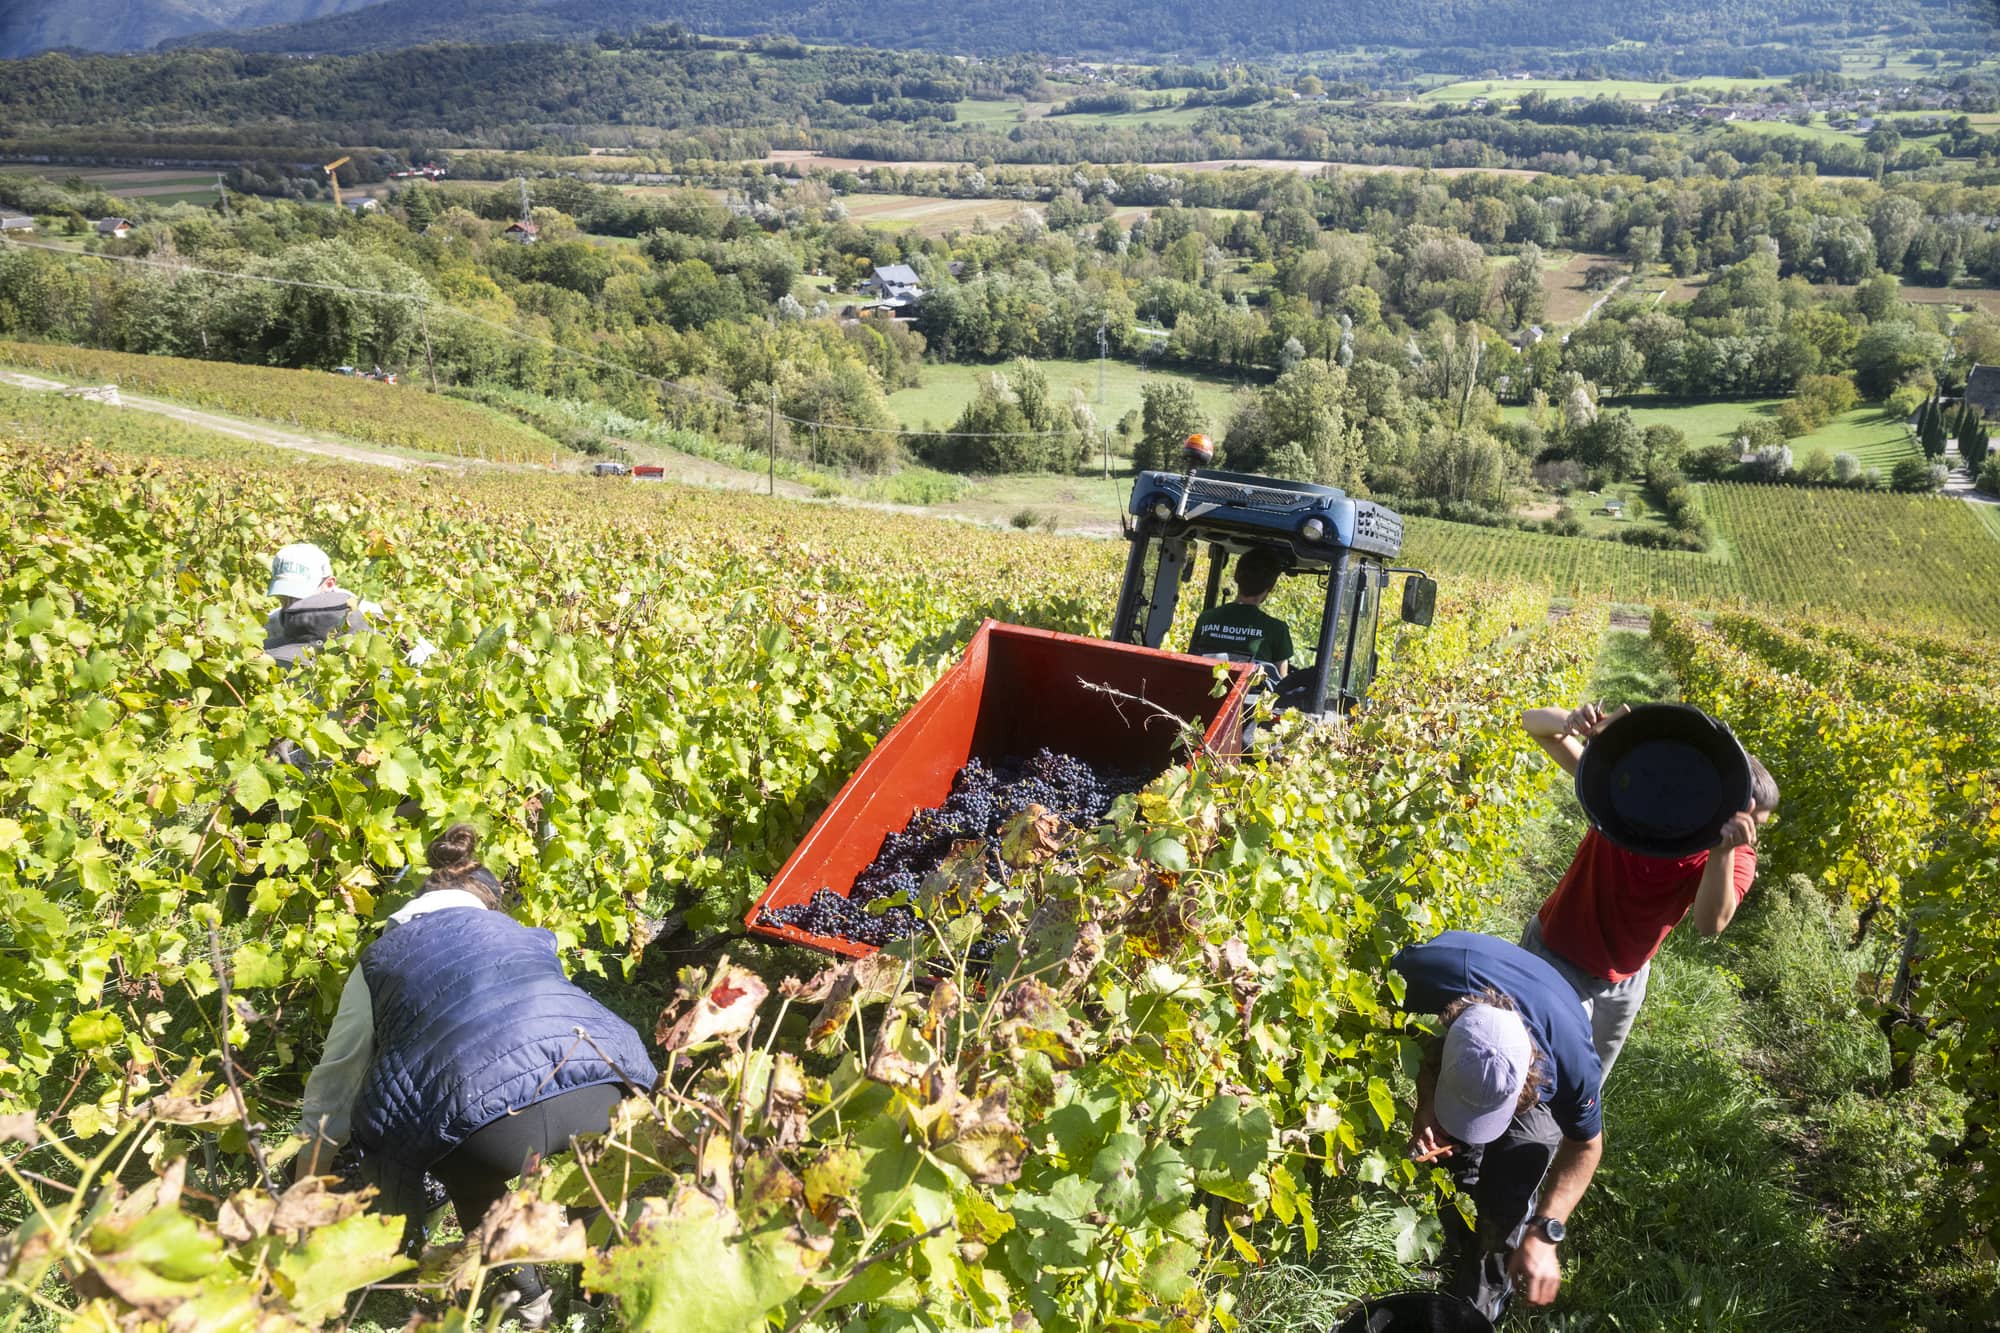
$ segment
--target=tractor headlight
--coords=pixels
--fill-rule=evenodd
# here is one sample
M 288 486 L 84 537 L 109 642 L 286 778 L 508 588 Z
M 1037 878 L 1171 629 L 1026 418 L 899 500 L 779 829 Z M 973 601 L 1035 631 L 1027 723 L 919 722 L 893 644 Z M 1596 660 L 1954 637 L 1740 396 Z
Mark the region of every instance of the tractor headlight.
M 1156 501 L 1152 507 L 1152 515 L 1156 521 L 1165 522 L 1172 517 L 1174 512 L 1173 507 L 1168 501 L 1162 499 Z
M 1301 535 L 1306 541 L 1316 543 L 1321 541 L 1325 537 L 1326 529 L 1324 521 L 1317 517 L 1307 518 L 1301 529 Z

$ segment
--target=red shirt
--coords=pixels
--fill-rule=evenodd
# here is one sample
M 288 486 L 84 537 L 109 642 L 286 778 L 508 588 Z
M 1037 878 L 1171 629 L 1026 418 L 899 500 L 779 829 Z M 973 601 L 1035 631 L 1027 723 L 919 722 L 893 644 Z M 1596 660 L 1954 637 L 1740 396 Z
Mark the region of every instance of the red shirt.
M 1619 849 L 1593 828 L 1586 833 L 1562 881 L 1538 912 L 1543 939 L 1551 949 L 1583 970 L 1612 981 L 1622 981 L 1638 973 L 1658 951 L 1673 928 L 1682 921 L 1694 903 L 1709 854 L 1705 851 L 1679 859 L 1649 858 Z M 1734 848 L 1733 879 L 1738 903 L 1747 895 L 1756 874 L 1756 854 L 1751 847 Z

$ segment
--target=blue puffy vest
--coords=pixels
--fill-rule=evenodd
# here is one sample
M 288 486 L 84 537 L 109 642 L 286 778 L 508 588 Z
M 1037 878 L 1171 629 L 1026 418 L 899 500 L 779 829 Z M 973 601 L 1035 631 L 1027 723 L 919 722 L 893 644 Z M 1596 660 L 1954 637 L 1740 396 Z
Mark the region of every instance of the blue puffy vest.
M 373 1009 L 375 1053 L 351 1120 L 353 1137 L 361 1147 L 414 1169 L 428 1168 L 470 1135 L 508 1113 L 574 1089 L 622 1081 L 646 1089 L 657 1075 L 636 1031 L 569 981 L 561 969 L 553 934 L 523 926 L 497 910 L 457 908 L 433 911 L 391 928 L 363 951 L 361 962 Z

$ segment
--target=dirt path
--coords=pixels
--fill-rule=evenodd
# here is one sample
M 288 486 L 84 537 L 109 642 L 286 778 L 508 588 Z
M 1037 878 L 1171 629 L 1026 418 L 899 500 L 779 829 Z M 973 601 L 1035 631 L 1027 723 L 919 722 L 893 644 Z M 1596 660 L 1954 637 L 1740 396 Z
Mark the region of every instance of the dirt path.
M 769 474 L 738 468 L 698 456 L 618 438 L 617 443 L 626 449 L 635 463 L 662 465 L 667 480 L 716 488 L 764 493 L 769 489 Z M 802 483 L 780 477 L 775 482 L 778 497 L 796 499 L 812 498 L 816 493 L 813 488 Z

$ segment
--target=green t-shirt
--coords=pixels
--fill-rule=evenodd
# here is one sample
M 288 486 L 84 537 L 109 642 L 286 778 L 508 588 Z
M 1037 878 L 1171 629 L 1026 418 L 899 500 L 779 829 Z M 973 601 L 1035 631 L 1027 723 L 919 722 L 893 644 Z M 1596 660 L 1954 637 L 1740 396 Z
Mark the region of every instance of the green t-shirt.
M 1293 655 L 1293 644 L 1289 628 L 1285 621 L 1254 606 L 1232 602 L 1207 610 L 1197 619 L 1190 643 L 1190 651 L 1198 655 L 1221 653 L 1279 665 L 1287 663 Z

